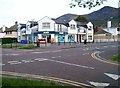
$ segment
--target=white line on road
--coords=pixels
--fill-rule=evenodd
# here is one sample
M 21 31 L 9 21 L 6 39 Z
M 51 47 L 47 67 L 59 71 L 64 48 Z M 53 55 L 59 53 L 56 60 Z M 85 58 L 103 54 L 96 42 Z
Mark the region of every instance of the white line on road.
M 100 49 L 101 48 L 95 47 L 96 49 Z
M 88 55 L 90 53 L 83 53 L 85 54 L 81 54 L 84 55 Z
M 47 61 L 57 62 L 58 63 L 65 64 L 73 66 L 85 68 L 90 69 L 95 69 L 92 67 L 90 67 L 82 65 L 74 64 L 65 62 L 54 60 L 47 59 L 49 60 Z
M 12 65 L 15 64 L 21 64 L 21 62 L 17 61 L 8 61 L 8 63 Z
M 31 52 L 34 53 L 48 53 L 53 52 L 51 53 L 63 51 L 61 50 L 57 50 L 55 51 L 50 51 L 38 52 Z
M 113 74 L 105 73 L 104 74 L 110 77 L 115 80 L 118 80 L 120 77 L 120 75 Z
M 106 48 L 109 46 L 104 46 Z
M 59 56 L 57 57 L 61 57 L 63 56 Z
M 0 63 L 0 66 L 4 66 L 5 64 Z
M 94 82 L 88 82 L 92 85 L 98 87 L 103 88 L 110 85 L 110 83 L 106 83 Z
M 20 55 L 18 54 L 2 54 L 8 56 L 10 55 L 15 56 Z
M 25 63 L 34 62 L 33 60 L 20 60 Z
M 57 58 L 55 57 L 50 57 L 53 58 Z
M 33 60 L 40 61 L 44 61 L 49 59 L 41 58 L 37 58 Z

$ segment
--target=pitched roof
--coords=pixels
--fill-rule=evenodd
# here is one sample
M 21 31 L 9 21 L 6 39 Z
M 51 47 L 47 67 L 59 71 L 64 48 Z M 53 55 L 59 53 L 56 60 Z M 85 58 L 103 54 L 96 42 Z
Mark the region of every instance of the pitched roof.
M 3 27 L 0 28 L 0 33 L 1 33 L 5 32 L 3 31 Z M 5 31 L 8 30 L 8 29 L 5 25 Z
M 0 33 L 2 33 L 3 32 L 2 27 L 0 29 Z
M 17 25 L 14 25 L 9 28 L 6 28 L 5 32 L 16 31 L 17 31 Z
M 19 24 L 21 25 L 20 29 L 26 28 L 26 24 Z
M 94 33 L 97 34 L 112 34 L 104 30 L 100 30 Z

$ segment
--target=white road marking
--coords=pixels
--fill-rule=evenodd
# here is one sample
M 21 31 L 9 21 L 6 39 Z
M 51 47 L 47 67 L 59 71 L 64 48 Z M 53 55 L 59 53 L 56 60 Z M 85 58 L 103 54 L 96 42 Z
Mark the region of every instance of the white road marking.
M 118 47 L 116 46 L 112 45 L 114 46 L 111 47 Z
M 2 54 L 5 55 L 10 56 L 8 55 L 16 56 L 20 54 L 18 54 Z
M 0 66 L 4 66 L 5 64 L 0 63 Z
M 51 53 L 63 51 L 61 50 L 57 50 L 55 51 L 50 51 L 38 52 L 30 52 L 33 53 L 48 53 L 53 52 Z
M 57 57 L 61 57 L 63 56 L 59 56 Z
M 15 61 L 8 61 L 8 63 L 12 65 L 13 64 L 21 64 L 23 62 Z
M 33 60 L 20 60 L 25 63 L 34 62 Z
M 50 57 L 53 58 L 57 58 L 55 57 Z
M 44 61 L 49 59 L 41 58 L 35 58 L 37 59 L 33 59 L 39 61 Z
M 95 47 L 96 49 L 100 49 L 101 48 Z
M 93 82 L 88 82 L 92 85 L 98 87 L 103 88 L 110 85 L 110 83 L 105 83 Z
M 106 48 L 109 46 L 104 46 Z
M 120 75 L 113 74 L 105 73 L 104 74 L 110 77 L 115 80 L 118 80 L 120 77 Z
M 83 53 L 85 54 L 81 54 L 84 55 L 88 55 L 90 53 Z
M 57 50 L 55 51 L 50 51 L 53 52 L 59 52 L 63 50 Z
M 65 62 L 54 60 L 46 59 L 49 61 L 60 63 L 69 65 L 79 67 L 90 69 L 95 69 L 92 67 L 90 67 L 82 65 L 74 64 Z

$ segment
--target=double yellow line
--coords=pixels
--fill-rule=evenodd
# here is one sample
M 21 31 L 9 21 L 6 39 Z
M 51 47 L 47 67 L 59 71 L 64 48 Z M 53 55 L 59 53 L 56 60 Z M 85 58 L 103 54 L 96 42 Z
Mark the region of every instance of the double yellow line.
M 15 77 L 18 76 L 16 77 L 30 78 L 41 79 L 53 81 L 62 83 L 67 84 L 73 86 L 75 86 L 81 88 L 94 88 L 90 85 L 79 82 L 77 82 L 69 80 L 59 78 L 53 77 L 43 76 L 31 74 L 19 73 L 14 72 L 0 71 L 1 76 L 2 75 L 15 76 Z
M 91 56 L 95 59 L 102 62 L 110 64 L 119 66 L 119 64 L 112 62 L 111 62 L 108 60 L 104 60 L 97 57 L 96 54 L 99 54 L 101 52 L 97 52 L 97 51 L 91 54 Z

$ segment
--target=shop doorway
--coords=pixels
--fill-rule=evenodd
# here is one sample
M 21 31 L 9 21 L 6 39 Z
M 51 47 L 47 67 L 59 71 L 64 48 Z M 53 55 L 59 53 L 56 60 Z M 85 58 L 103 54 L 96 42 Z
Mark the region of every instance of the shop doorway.
M 46 39 L 47 44 L 48 43 L 51 43 L 51 35 L 49 34 L 45 34 L 41 36 L 43 37 L 42 38 Z

